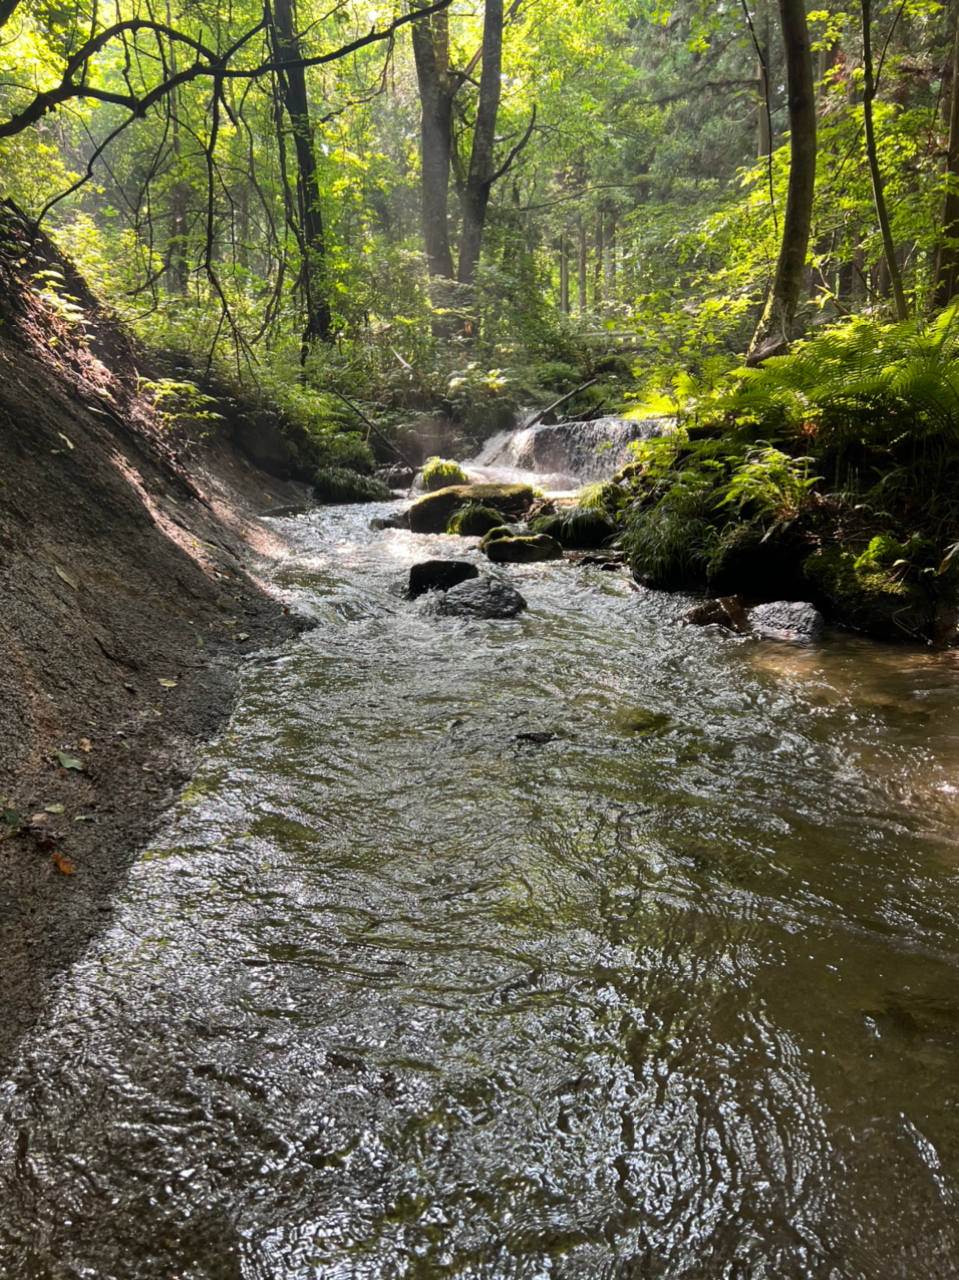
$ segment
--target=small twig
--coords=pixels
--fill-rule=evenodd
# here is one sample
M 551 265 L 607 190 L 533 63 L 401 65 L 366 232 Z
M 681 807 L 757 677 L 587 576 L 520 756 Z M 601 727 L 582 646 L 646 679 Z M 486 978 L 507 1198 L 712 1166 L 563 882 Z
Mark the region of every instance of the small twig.
M 329 390 L 351 408 L 366 424 L 373 433 L 389 448 L 397 455 L 404 464 L 415 472 L 417 469 L 395 444 L 387 438 L 363 412 L 350 399 L 337 389 L 331 386 Z
M 536 414 L 525 426 L 527 428 L 537 425 L 545 415 L 555 409 L 581 392 L 587 389 L 600 380 L 596 376 L 585 383 L 560 397 Z

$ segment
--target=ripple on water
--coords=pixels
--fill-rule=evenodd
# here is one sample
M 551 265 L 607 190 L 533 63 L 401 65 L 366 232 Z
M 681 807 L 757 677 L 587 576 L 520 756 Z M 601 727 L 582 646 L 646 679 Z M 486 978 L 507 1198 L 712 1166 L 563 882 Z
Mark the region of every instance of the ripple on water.
M 212 747 L 166 834 L 139 862 L 111 928 L 66 977 L 50 1023 L 31 1040 L 4 1094 L 0 1127 L 0 1258 L 5 1276 L 164 1277 L 606 1277 L 880 1278 L 954 1275 L 959 1026 L 955 812 L 957 689 L 952 661 L 839 639 L 803 650 L 743 643 L 679 625 L 683 601 L 632 592 L 624 578 L 549 564 L 510 573 L 531 606 L 518 620 L 485 624 L 438 618 L 400 599 L 408 564 L 453 542 L 365 528 L 370 512 L 338 510 L 296 525 L 300 549 L 283 570 L 284 589 L 301 593 L 320 624 L 273 665 L 250 668 L 230 730 Z

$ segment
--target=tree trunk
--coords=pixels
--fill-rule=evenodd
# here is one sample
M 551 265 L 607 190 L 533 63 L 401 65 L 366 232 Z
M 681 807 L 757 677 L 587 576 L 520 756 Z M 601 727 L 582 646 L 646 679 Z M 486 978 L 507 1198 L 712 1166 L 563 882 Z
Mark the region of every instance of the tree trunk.
M 875 140 L 872 106 L 875 95 L 875 81 L 873 71 L 871 43 L 871 0 L 861 0 L 861 9 L 863 33 L 864 76 L 863 109 L 865 144 L 873 191 L 875 208 L 881 232 L 886 266 L 894 296 L 898 321 L 903 322 L 909 317 L 885 199 Z
M 569 263 L 566 236 L 562 235 L 559 242 L 560 268 L 560 311 L 568 315 L 570 310 L 569 293 Z
M 169 103 L 171 131 L 171 143 L 174 177 L 171 199 L 170 231 L 167 250 L 168 282 L 169 292 L 182 295 L 186 292 L 189 269 L 187 254 L 187 185 L 184 180 L 182 169 L 182 151 L 178 91 L 175 87 L 170 94 Z M 171 77 L 176 77 L 177 71 L 176 42 L 170 37 L 168 44 L 169 69 Z M 172 18 L 169 0 L 167 0 L 167 25 L 172 28 Z
M 307 320 L 300 360 L 304 361 L 310 347 L 315 340 L 332 341 L 332 319 L 323 279 L 325 268 L 325 239 L 320 206 L 319 183 L 314 151 L 304 68 L 300 66 L 287 66 L 279 75 L 286 109 L 290 120 L 297 162 L 297 191 L 303 255 L 302 280 L 307 310 Z M 272 34 L 277 61 L 291 60 L 300 57 L 299 43 L 294 31 L 292 0 L 274 0 Z
M 934 292 L 934 305 L 943 308 L 959 293 L 959 20 L 957 20 L 952 63 L 951 108 L 949 118 L 949 137 L 946 167 L 946 189 L 942 213 L 942 242 L 938 251 Z
M 587 306 L 587 245 L 586 228 L 581 216 L 578 220 L 578 308 L 580 315 L 586 314 Z
M 502 41 L 504 13 L 502 0 L 486 0 L 482 47 L 482 68 L 478 104 L 471 149 L 469 170 L 461 201 L 463 217 L 459 258 L 458 279 L 461 285 L 472 286 L 475 282 L 476 269 L 478 265 L 489 197 L 494 175 L 493 165 L 496 123 L 501 95 Z
M 755 33 L 759 51 L 757 62 L 757 89 L 758 93 L 757 120 L 757 154 L 759 158 L 770 156 L 772 149 L 772 131 L 771 124 L 769 67 L 771 31 L 769 0 L 763 0 L 757 7 L 757 18 L 755 26 Z
M 421 107 L 421 163 L 422 223 L 429 275 L 434 280 L 449 282 L 454 274 L 448 227 L 448 204 L 452 131 L 452 93 L 449 71 L 448 12 L 444 10 L 410 24 Z M 414 8 L 424 7 L 427 0 L 415 0 Z
M 802 291 L 805 263 L 810 234 L 816 169 L 816 106 L 810 43 L 803 0 L 779 0 L 786 66 L 788 110 L 790 129 L 790 171 L 780 253 L 769 298 L 750 347 L 750 358 L 755 359 L 784 346 L 792 337 L 795 314 Z
M 604 280 L 603 276 L 604 262 L 604 218 L 603 211 L 599 210 L 597 214 L 595 237 L 594 293 L 594 305 L 599 308 L 604 299 Z

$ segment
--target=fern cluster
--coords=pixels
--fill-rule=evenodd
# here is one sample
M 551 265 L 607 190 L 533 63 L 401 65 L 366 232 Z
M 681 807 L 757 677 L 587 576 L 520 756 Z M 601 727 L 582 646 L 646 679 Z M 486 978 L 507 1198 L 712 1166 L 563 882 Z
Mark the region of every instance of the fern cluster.
M 867 441 L 890 443 L 906 432 L 915 437 L 937 434 L 959 441 L 959 306 L 953 305 L 933 320 L 917 318 L 901 323 L 884 325 L 871 318 L 859 316 L 796 345 L 789 354 L 768 359 L 760 368 L 740 368 L 730 375 L 725 385 L 709 397 L 693 398 L 687 403 L 693 413 L 747 415 L 764 424 L 779 422 L 795 431 L 817 429 L 821 437 L 858 435 Z

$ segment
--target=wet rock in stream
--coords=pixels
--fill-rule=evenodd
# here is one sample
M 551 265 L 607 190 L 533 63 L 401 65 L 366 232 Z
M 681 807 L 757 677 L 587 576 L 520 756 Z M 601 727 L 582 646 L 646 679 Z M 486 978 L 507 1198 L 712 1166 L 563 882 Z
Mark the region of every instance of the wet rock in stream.
M 685 616 L 687 621 L 695 625 L 706 626 L 714 625 L 736 634 L 752 635 L 760 639 L 778 640 L 796 643 L 809 643 L 821 637 L 824 624 L 824 618 L 811 603 L 796 601 L 776 601 L 762 604 L 746 609 L 742 597 L 737 595 L 707 600 L 688 611 Z
M 437 612 L 443 616 L 498 619 L 515 617 L 527 607 L 526 600 L 511 586 L 490 577 L 481 577 L 474 580 L 463 582 L 449 590 L 439 603 Z
M 465 581 L 478 578 L 479 572 L 476 566 L 469 561 L 446 559 L 432 559 L 412 565 L 410 569 L 408 595 L 409 599 L 414 599 L 430 591 L 446 591 Z

